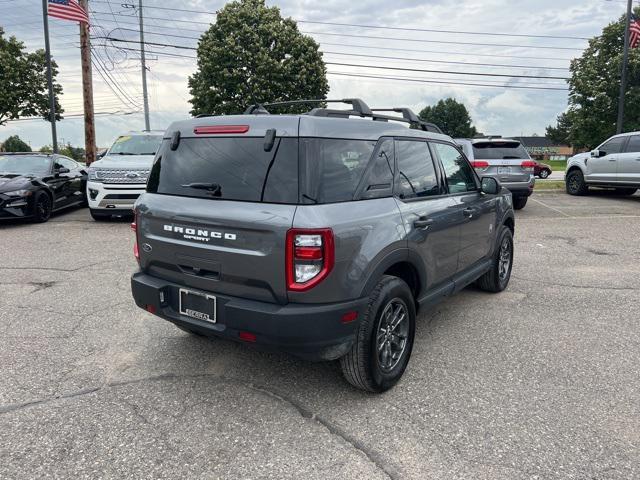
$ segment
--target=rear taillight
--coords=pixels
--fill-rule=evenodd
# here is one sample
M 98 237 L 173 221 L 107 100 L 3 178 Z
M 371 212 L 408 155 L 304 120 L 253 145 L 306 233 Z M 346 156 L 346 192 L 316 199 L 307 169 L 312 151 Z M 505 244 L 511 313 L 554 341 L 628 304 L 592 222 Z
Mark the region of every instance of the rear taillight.
M 287 232 L 286 243 L 286 277 L 288 289 L 292 291 L 305 291 L 313 287 L 327 277 L 334 265 L 334 237 L 331 229 L 291 229 Z
M 489 167 L 489 163 L 486 161 L 472 161 L 471 164 L 475 169 L 484 170 L 488 168 Z
M 134 233 L 135 237 L 134 246 L 134 255 L 138 263 L 140 259 L 139 254 L 138 242 L 137 229 L 137 212 L 134 212 L 134 220 L 131 224 L 131 228 Z
M 521 168 L 524 170 L 533 170 L 536 165 L 536 162 L 530 160 L 526 160 L 521 163 Z

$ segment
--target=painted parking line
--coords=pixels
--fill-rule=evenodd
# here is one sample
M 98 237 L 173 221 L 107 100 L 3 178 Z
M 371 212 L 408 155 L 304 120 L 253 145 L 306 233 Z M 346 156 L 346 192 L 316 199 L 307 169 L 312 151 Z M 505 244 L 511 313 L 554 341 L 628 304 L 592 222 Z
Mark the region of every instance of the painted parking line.
M 541 205 L 551 210 L 561 214 L 567 217 L 571 217 L 572 216 L 558 209 L 548 205 L 545 203 L 535 198 L 531 197 L 531 201 L 532 200 Z

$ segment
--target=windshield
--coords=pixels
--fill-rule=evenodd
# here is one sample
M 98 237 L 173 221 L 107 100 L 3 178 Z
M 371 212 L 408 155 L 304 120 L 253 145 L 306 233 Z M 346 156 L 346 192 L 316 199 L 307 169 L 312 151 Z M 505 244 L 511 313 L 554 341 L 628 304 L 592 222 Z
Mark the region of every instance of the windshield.
M 528 159 L 530 158 L 526 150 L 519 142 L 511 141 L 495 141 L 491 142 L 473 143 L 474 158 L 487 160 L 492 159 Z
M 51 162 L 50 158 L 46 156 L 14 155 L 6 155 L 4 156 L 0 154 L 0 173 L 16 173 L 23 174 L 44 175 L 50 172 L 50 166 Z
M 128 135 L 126 136 L 120 136 L 114 143 L 109 151 L 109 155 L 154 155 L 161 145 L 162 139 L 162 135 Z

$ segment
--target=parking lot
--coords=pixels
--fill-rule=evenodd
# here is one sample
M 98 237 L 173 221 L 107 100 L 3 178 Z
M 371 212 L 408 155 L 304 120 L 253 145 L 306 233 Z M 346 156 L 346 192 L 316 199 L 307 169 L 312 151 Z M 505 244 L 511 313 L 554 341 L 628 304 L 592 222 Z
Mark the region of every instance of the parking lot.
M 640 196 L 626 198 L 598 195 L 580 198 L 557 194 L 536 194 L 516 219 L 516 259 L 508 291 L 493 296 L 471 288 L 419 316 L 414 352 L 406 374 L 396 388 L 383 395 L 364 394 L 347 385 L 337 365 L 307 363 L 282 354 L 259 352 L 240 344 L 189 335 L 135 307 L 129 288 L 129 276 L 137 267 L 132 253 L 133 235 L 126 220 L 95 223 L 85 208 L 57 215 L 48 224 L 0 224 L 0 458 L 0 478 L 86 477 L 137 478 L 504 479 L 532 478 L 627 479 L 640 477 Z

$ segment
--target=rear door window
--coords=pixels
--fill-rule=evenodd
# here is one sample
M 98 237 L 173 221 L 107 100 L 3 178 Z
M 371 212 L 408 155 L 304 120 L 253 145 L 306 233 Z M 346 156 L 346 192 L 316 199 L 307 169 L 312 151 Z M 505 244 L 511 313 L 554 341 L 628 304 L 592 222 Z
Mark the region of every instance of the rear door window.
M 342 202 L 353 200 L 356 191 L 371 157 L 377 142 L 368 140 L 337 139 L 321 138 L 300 138 L 300 152 L 302 161 L 301 188 L 301 203 L 305 204 Z
M 636 153 L 640 152 L 640 135 L 635 135 L 630 137 L 629 142 L 626 149 L 626 152 L 631 153 Z
M 395 191 L 400 199 L 407 199 L 437 195 L 441 193 L 433 161 L 429 149 L 428 145 L 425 141 L 399 140 L 396 143 L 396 155 L 398 166 L 398 172 Z
M 444 169 L 449 192 L 453 194 L 479 190 L 475 174 L 472 167 L 463 155 L 457 149 L 450 145 L 439 143 L 431 143 L 441 162 Z
M 530 158 L 525 148 L 519 142 L 499 141 L 495 141 L 493 142 L 482 142 L 473 144 L 473 159 L 478 160 L 515 159 L 528 159 Z
M 175 152 L 170 149 L 168 140 L 164 141 L 150 174 L 147 190 L 152 193 L 186 196 L 199 198 L 277 203 L 298 203 L 298 142 L 296 138 L 278 138 L 270 152 L 264 152 L 264 138 L 238 137 L 202 137 L 200 138 L 183 138 Z

